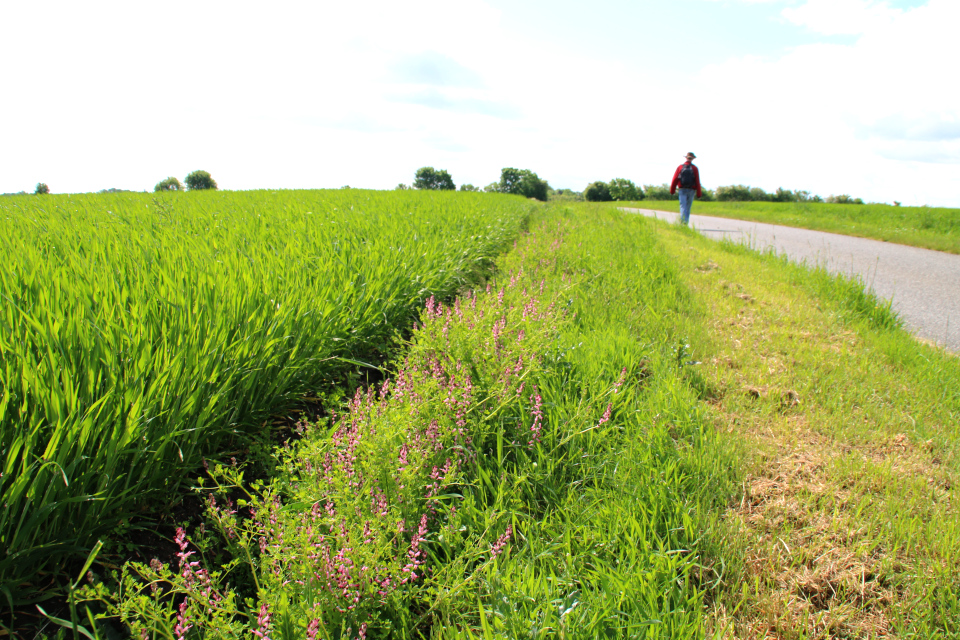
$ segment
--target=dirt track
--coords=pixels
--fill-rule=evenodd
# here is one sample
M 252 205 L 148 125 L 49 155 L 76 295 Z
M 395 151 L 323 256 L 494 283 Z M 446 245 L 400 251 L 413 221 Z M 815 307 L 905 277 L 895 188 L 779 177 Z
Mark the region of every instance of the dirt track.
M 892 306 L 914 334 L 956 353 L 960 353 L 960 256 L 902 245 L 817 231 L 760 223 L 713 217 L 691 215 L 691 225 L 705 236 L 717 239 L 724 237 L 744 242 L 758 249 L 772 248 L 798 262 L 824 265 L 829 271 L 860 278 L 881 297 L 892 301 Z M 672 222 L 679 218 L 677 213 L 652 210 L 623 208 L 625 210 Z

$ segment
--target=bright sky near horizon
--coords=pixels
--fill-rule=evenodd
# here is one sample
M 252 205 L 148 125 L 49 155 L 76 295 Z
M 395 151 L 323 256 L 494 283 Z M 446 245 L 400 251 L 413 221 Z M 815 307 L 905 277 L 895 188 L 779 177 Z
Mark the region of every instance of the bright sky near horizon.
M 695 151 L 706 188 L 732 184 L 807 190 L 823 196 L 844 193 L 870 201 L 960 207 L 960 96 L 954 67 L 960 58 L 960 0 L 591 0 L 373 0 L 293 2 L 278 1 L 58 2 L 4 2 L 0 58 L 3 81 L 0 192 L 31 191 L 41 181 L 55 193 L 111 189 L 151 190 L 162 178 L 207 169 L 223 189 L 360 187 L 384 189 L 411 182 L 418 166 L 448 169 L 457 184 L 487 185 L 507 166 L 532 169 L 556 188 L 582 189 L 591 181 L 624 177 L 642 185 L 667 182 L 686 151 Z

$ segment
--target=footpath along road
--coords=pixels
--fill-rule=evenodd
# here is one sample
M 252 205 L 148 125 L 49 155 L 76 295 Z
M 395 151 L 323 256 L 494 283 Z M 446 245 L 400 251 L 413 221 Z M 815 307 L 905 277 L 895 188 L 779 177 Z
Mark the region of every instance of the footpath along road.
M 955 353 L 960 353 L 960 256 L 902 245 L 855 237 L 783 226 L 715 217 L 691 215 L 690 225 L 705 236 L 717 239 L 726 237 L 736 242 L 741 241 L 759 250 L 773 249 L 795 261 L 823 265 L 831 272 L 860 278 L 879 296 L 892 302 L 892 307 L 904 321 L 907 328 L 918 337 L 928 340 Z M 677 213 L 644 209 L 622 209 L 674 223 L 680 217 Z

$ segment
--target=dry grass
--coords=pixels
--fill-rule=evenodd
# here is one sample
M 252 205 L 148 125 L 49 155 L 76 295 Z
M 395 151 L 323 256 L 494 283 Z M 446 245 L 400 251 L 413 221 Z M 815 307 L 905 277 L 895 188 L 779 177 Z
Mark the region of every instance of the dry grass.
M 722 608 L 716 611 L 718 625 L 732 626 L 732 637 L 755 638 L 778 637 L 799 637 L 800 630 L 812 638 L 852 637 L 889 637 L 891 628 L 886 609 L 899 598 L 887 575 L 888 557 L 878 549 L 866 531 L 855 521 L 856 495 L 832 482 L 827 474 L 830 461 L 843 453 L 835 444 L 807 427 L 802 416 L 787 420 L 794 429 L 790 443 L 770 436 L 770 431 L 751 434 L 759 450 L 765 452 L 757 473 L 747 481 L 741 502 L 726 514 L 727 519 L 746 538 L 745 579 L 761 586 L 749 603 L 755 614 L 731 618 Z M 818 504 L 830 504 L 830 508 L 809 508 Z
M 960 619 L 956 598 L 948 591 L 945 604 L 932 595 L 938 584 L 960 585 L 956 545 L 960 524 L 954 489 L 959 470 L 950 408 L 936 401 L 936 393 L 917 393 L 931 385 L 880 352 L 882 346 L 872 334 L 789 281 L 776 265 L 747 255 L 726 252 L 713 243 L 668 231 L 662 237 L 706 307 L 710 334 L 700 337 L 704 396 L 718 429 L 731 434 L 747 450 L 742 498 L 722 516 L 731 558 L 740 569 L 712 602 L 711 625 L 719 638 L 860 638 L 953 637 Z

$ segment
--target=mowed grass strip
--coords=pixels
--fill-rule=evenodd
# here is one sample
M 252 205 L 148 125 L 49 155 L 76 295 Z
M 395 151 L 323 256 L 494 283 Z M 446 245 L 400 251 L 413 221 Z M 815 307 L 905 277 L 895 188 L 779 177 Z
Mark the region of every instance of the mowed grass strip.
M 960 510 L 956 494 L 960 471 L 960 362 L 956 356 L 919 343 L 901 329 L 885 304 L 864 294 L 861 286 L 734 245 L 713 243 L 694 233 L 660 224 L 660 240 L 676 261 L 679 274 L 701 299 L 708 331 L 694 347 L 703 399 L 718 430 L 742 442 L 745 451 L 743 495 L 727 510 L 729 574 L 713 602 L 711 614 L 715 630 L 728 638 L 957 637 L 960 614 Z
M 897 243 L 952 253 L 960 255 L 960 209 L 928 207 L 898 207 L 882 204 L 853 205 L 849 204 L 806 203 L 732 202 L 707 202 L 695 201 L 692 214 L 729 218 L 810 229 Z M 629 203 L 623 206 L 679 212 L 678 201 L 651 201 Z
M 25 603 L 49 587 L 64 557 L 83 557 L 93 543 L 151 500 L 172 500 L 187 471 L 228 443 L 256 432 L 268 417 L 337 374 L 341 357 L 364 360 L 388 357 L 399 332 L 410 326 L 426 296 L 448 297 L 489 268 L 496 255 L 513 241 L 533 206 L 523 199 L 501 195 L 343 191 L 234 192 L 11 197 L 0 202 L 0 369 L 0 601 Z

